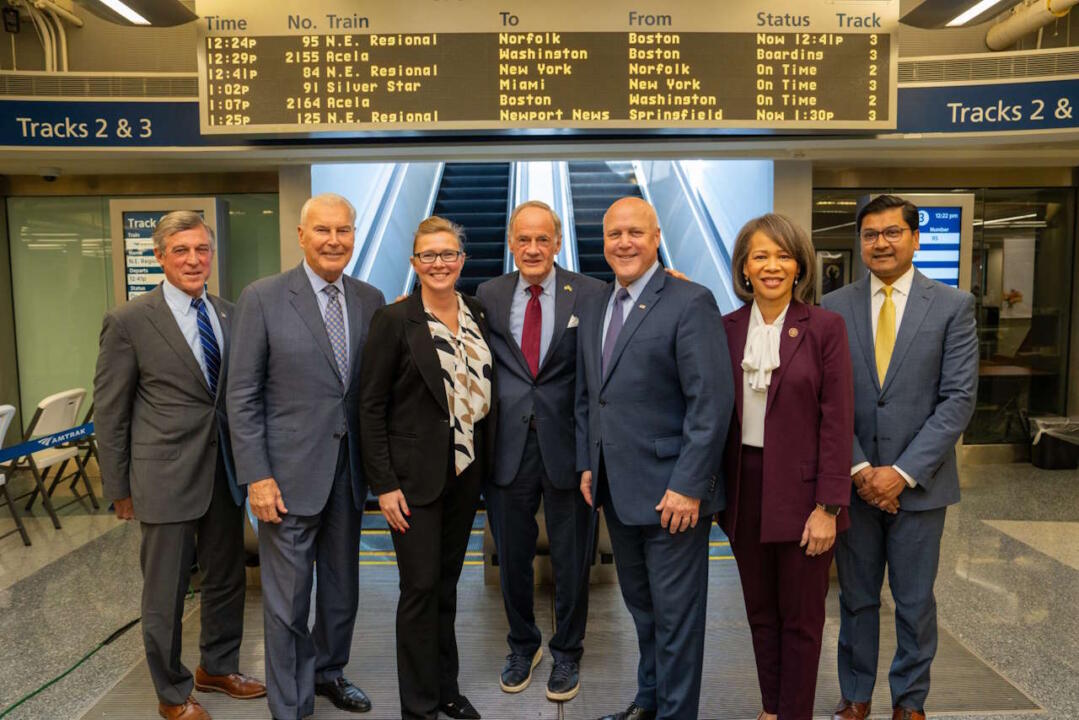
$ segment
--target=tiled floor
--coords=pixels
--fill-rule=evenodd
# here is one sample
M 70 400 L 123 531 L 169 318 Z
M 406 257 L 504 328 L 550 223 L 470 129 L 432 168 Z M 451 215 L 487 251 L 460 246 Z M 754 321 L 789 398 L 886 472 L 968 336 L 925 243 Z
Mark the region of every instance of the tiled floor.
M 930 714 L 973 720 L 992 717 L 1076 720 L 1079 709 L 1079 473 L 1037 471 L 1026 465 L 967 467 L 963 503 L 949 510 L 937 589 L 942 638 L 929 705 Z M 21 697 L 65 671 L 116 629 L 139 615 L 138 528 L 74 505 L 62 512 L 63 531 L 36 520 L 30 531 L 35 545 L 25 549 L 16 535 L 0 540 L 0 715 Z M 581 697 L 559 708 L 544 699 L 541 683 L 507 704 L 508 696 L 488 692 L 500 665 L 505 624 L 497 588 L 483 585 L 481 567 L 470 564 L 462 580 L 460 632 L 466 666 L 463 683 L 489 718 L 530 717 L 586 718 L 626 704 L 635 660 L 632 630 L 614 586 L 594 590 Z M 153 717 L 137 625 L 59 681 L 3 718 Z M 701 717 L 754 717 L 753 671 L 733 562 L 711 564 L 709 655 Z M 363 557 L 361 627 L 381 628 L 356 641 L 357 654 L 373 644 L 380 650 L 352 659 L 358 677 L 379 693 L 374 718 L 391 717 L 396 710 L 392 681 L 392 611 L 395 570 L 376 533 L 370 533 Z M 835 616 L 833 591 L 818 693 L 818 711 L 833 701 Z M 262 672 L 258 596 L 252 592 L 244 653 L 251 671 Z M 265 717 L 265 705 L 237 704 L 214 698 L 209 704 L 216 718 Z M 186 622 L 186 655 L 195 648 L 196 612 Z M 878 684 L 877 708 L 887 710 L 886 681 Z M 5 508 L 0 508 L 0 533 L 11 526 Z M 544 592 L 537 613 L 549 622 Z M 335 717 L 333 709 L 319 706 L 317 717 Z M 712 553 L 727 554 L 720 543 Z M 471 552 L 480 552 L 478 535 Z

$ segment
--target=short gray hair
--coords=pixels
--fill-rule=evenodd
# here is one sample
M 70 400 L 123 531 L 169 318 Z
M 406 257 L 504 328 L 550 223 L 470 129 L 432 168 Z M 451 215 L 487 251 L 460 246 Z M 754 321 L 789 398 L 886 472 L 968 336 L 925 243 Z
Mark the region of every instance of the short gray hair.
M 341 195 L 331 192 L 327 192 L 313 196 L 306 201 L 301 208 L 299 225 L 304 225 L 311 207 L 317 204 L 343 206 L 348 210 L 350 218 L 350 223 L 354 224 L 357 216 L 357 212 L 355 208 L 348 199 Z
M 206 222 L 202 215 L 198 211 L 188 210 L 177 210 L 166 214 L 159 219 L 152 235 L 155 251 L 164 255 L 168 238 L 178 233 L 199 228 L 204 228 L 210 241 L 211 248 L 216 251 L 216 244 L 214 231 Z
M 530 200 L 522 203 L 513 210 L 507 226 L 507 236 L 511 233 L 515 222 L 519 214 L 524 210 L 528 208 L 534 208 L 544 210 L 549 213 L 553 224 L 555 237 L 562 238 L 562 223 L 560 218 L 548 204 L 539 200 Z

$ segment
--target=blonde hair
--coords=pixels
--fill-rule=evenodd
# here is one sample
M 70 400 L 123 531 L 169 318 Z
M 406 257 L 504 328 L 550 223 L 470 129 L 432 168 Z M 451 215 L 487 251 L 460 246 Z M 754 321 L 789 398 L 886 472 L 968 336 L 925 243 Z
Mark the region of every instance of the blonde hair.
M 749 254 L 751 238 L 756 232 L 760 232 L 776 243 L 796 260 L 799 270 L 796 285 L 793 290 L 794 299 L 805 304 L 813 301 L 815 256 L 813 246 L 806 231 L 788 217 L 780 214 L 769 213 L 748 221 L 739 231 L 732 254 L 731 267 L 733 288 L 740 299 L 748 303 L 753 301 L 754 297 L 752 287 L 748 287 L 743 276 L 745 264 Z
M 438 216 L 431 216 L 421 221 L 414 234 L 413 243 L 413 252 L 415 252 L 416 244 L 421 236 L 429 235 L 444 232 L 454 235 L 458 243 L 459 250 L 464 251 L 465 235 L 463 227 L 445 218 Z

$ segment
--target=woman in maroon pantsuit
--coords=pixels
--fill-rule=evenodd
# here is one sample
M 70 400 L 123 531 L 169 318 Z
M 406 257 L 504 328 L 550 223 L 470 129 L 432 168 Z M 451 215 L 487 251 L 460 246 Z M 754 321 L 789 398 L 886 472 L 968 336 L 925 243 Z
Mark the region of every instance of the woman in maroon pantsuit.
M 733 254 L 734 286 L 747 305 L 724 317 L 736 387 L 736 405 L 726 448 L 727 508 L 720 518 L 737 561 L 754 648 L 763 707 L 759 719 L 810 720 L 812 713 L 831 561 L 836 534 L 850 523 L 844 511 L 850 500 L 853 423 L 853 385 L 849 347 L 842 317 L 811 305 L 814 252 L 806 233 L 784 216 L 769 214 L 748 222 L 739 233 Z

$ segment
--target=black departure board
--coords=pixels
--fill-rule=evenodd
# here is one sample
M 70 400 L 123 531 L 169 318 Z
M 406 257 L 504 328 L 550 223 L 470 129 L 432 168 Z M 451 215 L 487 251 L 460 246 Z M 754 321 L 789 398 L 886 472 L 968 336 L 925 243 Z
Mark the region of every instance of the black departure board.
M 366 17 L 355 15 L 329 24 L 333 32 L 298 32 L 317 25 L 289 15 L 290 34 L 242 34 L 219 16 L 210 16 L 199 57 L 202 128 L 203 133 L 298 133 L 348 131 L 557 129 L 696 129 L 721 128 L 894 129 L 894 36 L 880 28 L 876 12 L 852 16 L 859 24 L 836 31 L 834 22 L 796 29 L 791 15 L 752 31 L 679 30 L 642 28 L 628 31 L 577 30 L 567 15 L 564 30 L 522 30 L 512 26 L 497 32 L 375 32 Z

